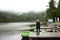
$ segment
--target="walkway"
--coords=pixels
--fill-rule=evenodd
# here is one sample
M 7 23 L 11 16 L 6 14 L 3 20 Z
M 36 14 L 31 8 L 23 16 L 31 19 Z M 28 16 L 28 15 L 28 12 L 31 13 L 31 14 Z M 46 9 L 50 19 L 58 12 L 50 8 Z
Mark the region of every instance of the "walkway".
M 55 33 L 51 32 L 42 32 L 38 35 L 36 35 L 36 32 L 31 32 L 29 35 L 29 40 L 41 40 L 39 39 L 44 40 L 55 40 L 60 39 L 60 33 L 54 32 Z M 55 39 L 56 38 L 58 39 Z

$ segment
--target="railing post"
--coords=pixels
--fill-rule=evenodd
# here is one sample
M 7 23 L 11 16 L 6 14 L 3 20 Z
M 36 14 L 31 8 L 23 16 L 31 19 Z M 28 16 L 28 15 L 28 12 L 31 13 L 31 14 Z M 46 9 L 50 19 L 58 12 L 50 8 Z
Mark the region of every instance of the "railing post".
M 29 36 L 29 40 L 32 40 L 31 36 L 30 38 Z
M 53 32 L 55 32 L 55 28 L 53 28 Z

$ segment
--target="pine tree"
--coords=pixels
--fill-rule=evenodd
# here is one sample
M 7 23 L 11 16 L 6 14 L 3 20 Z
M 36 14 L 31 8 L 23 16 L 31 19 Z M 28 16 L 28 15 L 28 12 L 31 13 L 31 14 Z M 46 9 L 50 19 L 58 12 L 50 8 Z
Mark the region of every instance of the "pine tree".
M 54 2 L 54 0 L 50 0 L 49 5 L 49 9 L 55 9 Z
M 59 0 L 58 7 L 59 10 L 60 8 L 60 0 Z
M 46 11 L 46 17 L 47 19 L 52 18 L 54 19 L 55 15 L 54 11 L 55 11 L 56 8 L 54 4 L 54 0 L 50 0 L 49 5 L 49 7 Z
M 49 4 L 49 8 L 46 10 L 47 16 L 48 18 L 48 16 L 51 17 L 55 14 L 54 13 L 53 11 L 57 8 L 54 6 L 54 0 L 50 0 Z

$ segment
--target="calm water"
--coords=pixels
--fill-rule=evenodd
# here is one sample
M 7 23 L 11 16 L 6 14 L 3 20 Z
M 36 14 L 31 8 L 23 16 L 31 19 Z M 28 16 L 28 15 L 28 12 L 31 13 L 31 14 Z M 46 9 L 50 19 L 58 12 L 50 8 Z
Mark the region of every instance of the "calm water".
M 20 23 L 0 23 L 0 40 L 21 40 L 22 36 L 21 38 L 21 33 L 25 31 L 19 31 L 17 30 L 22 30 L 30 27 L 27 25 L 34 24 L 36 23 L 32 22 L 22 22 Z

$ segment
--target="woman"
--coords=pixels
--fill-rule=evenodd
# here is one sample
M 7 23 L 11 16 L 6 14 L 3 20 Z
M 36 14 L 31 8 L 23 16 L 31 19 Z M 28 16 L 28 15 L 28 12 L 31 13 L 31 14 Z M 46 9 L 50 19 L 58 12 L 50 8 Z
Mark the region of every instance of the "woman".
M 37 19 L 36 24 L 37 35 L 39 35 L 40 29 L 40 23 L 39 19 Z

